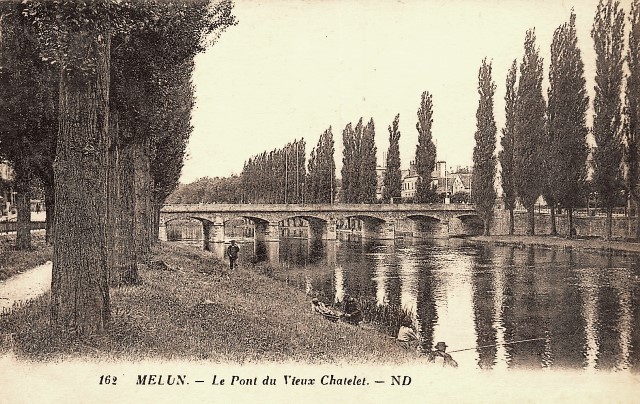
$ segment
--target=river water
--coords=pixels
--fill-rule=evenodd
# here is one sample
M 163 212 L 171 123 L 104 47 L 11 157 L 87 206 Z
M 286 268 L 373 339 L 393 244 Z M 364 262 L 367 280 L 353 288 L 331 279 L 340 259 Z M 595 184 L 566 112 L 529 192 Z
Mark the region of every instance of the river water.
M 637 373 L 640 367 L 640 255 L 601 254 L 557 248 L 492 246 L 459 239 L 411 239 L 388 241 L 374 241 L 355 238 L 330 241 L 284 238 L 279 242 L 257 242 L 250 239 L 240 241 L 241 263 L 273 268 L 274 276 L 298 287 L 328 303 L 339 302 L 348 294 L 379 308 L 401 307 L 409 312 L 423 340 L 423 349 L 430 349 L 439 341 L 445 341 L 460 366 L 483 369 L 540 368 L 569 368 L 573 369 L 631 371 Z M 223 257 L 224 244 L 211 245 L 213 252 Z

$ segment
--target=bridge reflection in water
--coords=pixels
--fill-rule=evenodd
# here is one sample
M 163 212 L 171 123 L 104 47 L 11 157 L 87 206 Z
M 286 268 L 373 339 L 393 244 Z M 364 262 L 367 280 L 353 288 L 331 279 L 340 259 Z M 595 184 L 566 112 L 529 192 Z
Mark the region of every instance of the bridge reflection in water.
M 328 302 L 341 301 L 346 293 L 378 304 L 403 307 L 411 312 L 424 342 L 424 348 L 429 349 L 438 341 L 446 341 L 450 350 L 481 347 L 453 354 L 461 367 L 500 370 L 518 368 L 583 368 L 591 371 L 610 370 L 637 372 L 640 366 L 640 257 L 608 255 L 548 248 L 521 248 L 479 245 L 459 239 L 364 240 L 344 234 L 341 240 L 331 241 L 315 239 L 282 238 L 279 243 L 249 239 L 240 240 L 241 261 L 269 264 L 277 269 L 275 275 Z M 215 242 L 214 254 L 224 257 L 224 244 Z M 539 340 L 514 344 L 510 342 L 539 338 Z

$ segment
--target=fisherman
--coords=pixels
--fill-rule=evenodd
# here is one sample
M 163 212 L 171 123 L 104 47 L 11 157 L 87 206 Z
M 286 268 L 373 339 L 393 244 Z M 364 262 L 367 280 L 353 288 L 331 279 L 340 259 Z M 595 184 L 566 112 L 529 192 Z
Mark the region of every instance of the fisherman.
M 344 317 L 345 321 L 351 324 L 356 325 L 362 320 L 362 313 L 360 309 L 358 304 L 354 298 L 348 295 L 345 295 L 344 300 Z
M 457 368 L 458 366 L 457 362 L 452 358 L 450 354 L 446 353 L 447 345 L 443 342 L 438 342 L 435 347 L 435 350 L 432 350 L 427 356 L 428 361 L 431 363 L 442 364 L 443 367 L 452 367 Z
M 405 317 L 402 321 L 401 327 L 399 329 L 397 336 L 397 342 L 406 350 L 412 350 L 417 348 L 419 344 L 419 340 L 418 336 L 413 328 L 412 321 L 409 317 Z
M 239 248 L 237 245 L 235 240 L 231 240 L 231 244 L 230 245 L 227 249 L 227 255 L 229 258 L 229 266 L 230 270 L 232 270 L 237 267 L 237 266 L 236 262 L 238 258 Z

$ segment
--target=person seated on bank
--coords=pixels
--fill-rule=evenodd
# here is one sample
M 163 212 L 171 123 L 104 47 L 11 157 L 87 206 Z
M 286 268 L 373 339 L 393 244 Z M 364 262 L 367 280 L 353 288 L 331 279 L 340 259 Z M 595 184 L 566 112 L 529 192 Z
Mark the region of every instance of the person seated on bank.
M 427 356 L 427 358 L 430 363 L 434 363 L 438 365 L 442 364 L 443 367 L 452 367 L 457 368 L 458 366 L 457 362 L 452 358 L 450 354 L 446 353 L 447 345 L 443 342 L 438 342 L 435 347 L 435 350 L 432 350 Z
M 316 298 L 314 297 L 312 300 L 312 309 L 314 312 L 325 313 L 329 312 L 330 310 L 326 305 L 325 303 L 321 302 Z
M 397 335 L 397 342 L 406 350 L 412 350 L 417 348 L 419 344 L 419 339 L 417 334 L 412 325 L 412 321 L 409 317 L 405 317 L 402 322 Z
M 362 313 L 358 304 L 355 299 L 351 296 L 345 294 L 344 301 L 344 320 L 352 324 L 357 325 L 362 319 Z

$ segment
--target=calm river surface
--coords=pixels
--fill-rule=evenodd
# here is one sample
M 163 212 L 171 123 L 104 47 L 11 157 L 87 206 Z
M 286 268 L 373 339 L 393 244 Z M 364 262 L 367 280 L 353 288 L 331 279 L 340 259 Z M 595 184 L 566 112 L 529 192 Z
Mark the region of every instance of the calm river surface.
M 383 305 L 402 307 L 412 312 L 426 349 L 430 349 L 438 341 L 446 341 L 449 351 L 466 350 L 452 354 L 462 367 L 489 369 L 520 368 L 582 368 L 592 370 L 625 370 L 637 373 L 640 368 L 640 255 L 608 255 L 550 248 L 493 246 L 457 239 L 373 241 L 359 239 L 330 241 L 285 238 L 278 242 L 241 241 L 241 262 L 267 263 L 276 268 L 279 277 L 328 302 L 340 301 L 347 294 Z M 223 246 L 211 247 L 216 254 L 222 255 Z M 510 344 L 511 342 L 536 338 L 540 340 Z

